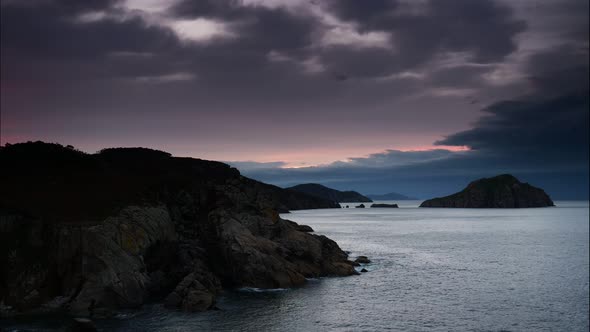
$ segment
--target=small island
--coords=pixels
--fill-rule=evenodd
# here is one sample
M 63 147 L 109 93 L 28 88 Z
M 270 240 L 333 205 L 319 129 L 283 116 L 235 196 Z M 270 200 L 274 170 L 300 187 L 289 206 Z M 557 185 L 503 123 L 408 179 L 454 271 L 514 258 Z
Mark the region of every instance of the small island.
M 521 182 L 513 176 L 508 174 L 504 174 L 493 177 L 481 179 L 471 182 L 466 188 L 459 192 L 448 196 L 430 199 L 423 202 L 420 207 L 473 208 L 519 208 L 544 207 L 555 206 L 550 197 L 541 189 L 526 183 Z
M 372 208 L 397 208 L 399 207 L 398 204 L 391 204 L 379 203 L 375 203 L 370 206 Z

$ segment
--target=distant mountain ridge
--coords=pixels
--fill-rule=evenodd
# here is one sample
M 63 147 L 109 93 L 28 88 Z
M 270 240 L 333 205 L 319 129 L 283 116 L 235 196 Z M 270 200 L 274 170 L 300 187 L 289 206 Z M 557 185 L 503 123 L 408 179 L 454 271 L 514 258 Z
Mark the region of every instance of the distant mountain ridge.
M 302 184 L 287 188 L 285 189 L 293 191 L 300 192 L 316 197 L 330 200 L 336 202 L 344 203 L 357 202 L 372 202 L 371 199 L 355 191 L 342 191 L 336 190 L 319 184 L 311 183 L 306 184 Z
M 373 200 L 417 200 L 417 198 L 411 197 L 399 193 L 393 192 L 389 192 L 391 193 L 381 194 L 371 194 L 365 195 L 368 197 L 372 199 Z

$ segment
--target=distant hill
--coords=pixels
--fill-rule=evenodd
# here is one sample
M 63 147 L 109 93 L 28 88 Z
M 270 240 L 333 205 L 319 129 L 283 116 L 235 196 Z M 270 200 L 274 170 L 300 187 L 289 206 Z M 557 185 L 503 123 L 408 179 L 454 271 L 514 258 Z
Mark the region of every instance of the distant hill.
M 466 188 L 459 192 L 448 196 L 426 200 L 419 207 L 437 207 L 460 208 L 518 208 L 554 206 L 553 202 L 547 194 L 541 189 L 526 183 L 521 182 L 513 176 L 508 174 L 504 174 L 493 177 L 481 179 L 471 182 Z
M 329 188 L 319 184 L 310 183 L 306 184 L 302 184 L 287 188 L 285 189 L 300 192 L 313 196 L 330 200 L 337 202 L 343 203 L 354 202 L 373 202 L 370 198 L 366 197 L 355 191 L 341 191 Z
M 417 198 L 410 197 L 399 193 L 393 192 L 385 194 L 373 194 L 365 195 L 368 197 L 372 199 L 373 200 L 416 200 Z

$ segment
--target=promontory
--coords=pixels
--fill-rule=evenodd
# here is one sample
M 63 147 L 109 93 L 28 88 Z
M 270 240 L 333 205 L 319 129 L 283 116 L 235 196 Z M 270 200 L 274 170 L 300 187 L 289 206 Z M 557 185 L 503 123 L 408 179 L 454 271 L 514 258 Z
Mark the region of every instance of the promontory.
M 215 308 L 215 298 L 222 288 L 244 287 L 279 288 L 302 285 L 308 277 L 356 275 L 353 264 L 335 242 L 322 235 L 311 234 L 312 229 L 281 218 L 278 214 L 292 209 L 337 208 L 338 204 L 302 193 L 289 191 L 244 177 L 235 169 L 223 163 L 190 158 L 173 157 L 165 152 L 142 148 L 115 148 L 89 154 L 56 144 L 32 142 L 0 147 L 0 268 L 0 315 L 8 312 L 61 311 L 76 315 L 95 316 L 108 315 L 117 309 L 138 307 L 147 301 L 161 301 L 168 307 L 191 311 Z

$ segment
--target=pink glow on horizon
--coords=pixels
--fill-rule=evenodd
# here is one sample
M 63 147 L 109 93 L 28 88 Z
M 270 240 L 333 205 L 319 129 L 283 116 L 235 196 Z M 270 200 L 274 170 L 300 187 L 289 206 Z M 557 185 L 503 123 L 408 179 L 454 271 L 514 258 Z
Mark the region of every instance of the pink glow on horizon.
M 104 142 L 98 144 L 93 142 L 79 139 L 78 144 L 73 144 L 78 148 L 89 153 L 93 153 L 105 147 L 130 146 L 142 146 L 169 152 L 175 156 L 196 158 L 229 162 L 236 161 L 247 161 L 263 163 L 283 162 L 282 168 L 301 168 L 327 165 L 337 162 L 347 162 L 354 158 L 363 158 L 368 157 L 372 154 L 383 153 L 389 150 L 396 150 L 404 152 L 437 150 L 441 149 L 456 152 L 470 151 L 467 146 L 448 146 L 422 145 L 401 147 L 393 146 L 381 139 L 379 144 L 362 143 L 357 146 L 353 146 L 345 144 L 337 147 L 332 146 L 294 147 L 277 151 L 277 147 L 245 146 L 234 146 L 230 144 L 220 142 L 214 146 L 209 146 L 198 151 L 193 150 L 195 145 L 171 141 L 165 142 L 160 141 L 159 144 L 149 144 L 152 142 L 139 142 L 123 145 Z M 65 139 L 48 140 L 41 137 L 26 136 L 10 132 L 13 126 L 3 121 L 2 144 L 22 142 L 41 139 L 50 142 L 59 142 L 63 144 L 70 144 L 71 140 Z
M 273 155 L 271 159 L 262 161 L 259 162 L 266 162 L 281 161 L 286 163 L 280 168 L 300 168 L 320 166 L 332 163 L 337 161 L 346 162 L 358 155 L 365 157 L 375 153 L 380 153 L 389 149 L 385 148 L 380 150 L 367 153 L 366 149 L 359 151 L 352 151 L 348 149 L 338 150 L 327 150 L 319 149 L 315 151 L 309 151 L 307 150 L 303 152 L 278 155 Z M 446 150 L 454 152 L 463 152 L 471 150 L 466 146 L 432 146 L 421 146 L 406 148 L 389 148 L 392 150 L 396 150 L 404 152 L 439 150 Z M 306 160 L 306 162 L 301 162 L 301 160 Z
M 397 150 L 405 152 L 418 151 L 441 150 L 439 149 L 446 150 L 447 150 L 455 152 L 467 151 L 472 150 L 467 146 L 450 146 L 439 145 L 435 146 L 422 146 L 410 148 L 403 148 L 397 149 Z

